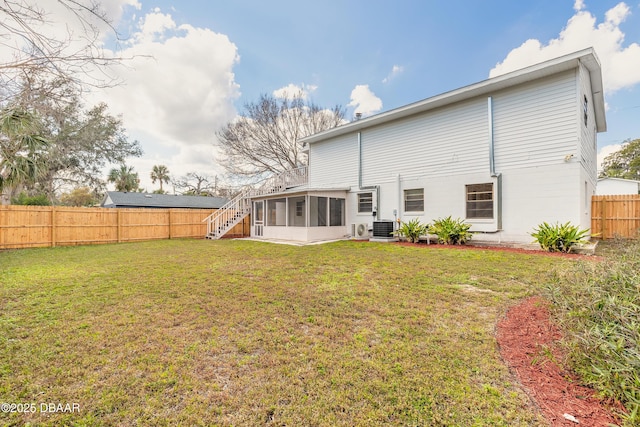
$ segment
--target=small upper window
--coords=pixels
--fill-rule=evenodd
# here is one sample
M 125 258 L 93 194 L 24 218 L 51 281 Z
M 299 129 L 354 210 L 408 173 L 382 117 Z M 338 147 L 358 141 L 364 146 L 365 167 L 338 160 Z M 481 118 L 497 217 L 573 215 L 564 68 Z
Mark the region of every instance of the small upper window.
M 404 208 L 405 212 L 419 212 L 424 211 L 424 189 L 414 189 L 404 190 Z
M 583 113 L 584 125 L 587 126 L 588 122 L 588 100 L 585 94 L 584 96 L 583 109 Z
M 358 213 L 369 213 L 373 211 L 373 198 L 372 193 L 358 193 Z

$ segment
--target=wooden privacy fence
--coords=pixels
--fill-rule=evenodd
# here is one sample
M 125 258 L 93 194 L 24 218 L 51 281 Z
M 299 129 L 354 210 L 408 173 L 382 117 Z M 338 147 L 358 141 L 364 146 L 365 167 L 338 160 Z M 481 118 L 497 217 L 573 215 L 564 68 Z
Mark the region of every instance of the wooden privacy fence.
M 113 243 L 161 239 L 186 238 L 204 238 L 207 232 L 206 223 L 201 221 L 216 210 L 210 209 L 149 209 L 127 208 L 83 208 L 40 206 L 0 206 L 0 249 Z M 243 237 L 249 234 L 249 217 L 235 227 L 224 237 Z
M 602 239 L 619 238 L 638 238 L 640 227 L 640 195 L 597 195 L 592 197 L 592 208 L 591 231 L 594 236 Z

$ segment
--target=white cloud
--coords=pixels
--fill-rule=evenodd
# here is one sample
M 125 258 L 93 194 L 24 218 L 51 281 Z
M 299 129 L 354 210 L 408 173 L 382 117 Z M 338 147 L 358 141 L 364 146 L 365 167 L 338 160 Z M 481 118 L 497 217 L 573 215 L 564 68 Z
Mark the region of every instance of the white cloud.
M 601 148 L 597 155 L 597 159 L 598 171 L 602 171 L 602 164 L 605 158 L 609 155 L 620 150 L 622 148 L 622 144 L 611 144 L 613 145 L 608 145 Z
M 404 71 L 404 67 L 398 65 L 394 65 L 392 68 L 391 72 L 382 80 L 382 83 L 386 83 L 385 84 L 389 82 L 400 74 Z
M 347 107 L 355 107 L 355 113 L 360 113 L 364 116 L 368 116 L 379 112 L 382 108 L 382 100 L 375 95 L 370 89 L 368 85 L 358 85 L 352 90 L 350 98 L 351 100 Z
M 527 40 L 520 46 L 510 52 L 502 62 L 497 64 L 490 72 L 490 78 L 502 74 L 589 47 L 594 47 L 602 66 L 604 83 L 606 94 L 610 94 L 623 88 L 627 88 L 640 83 L 640 73 L 636 70 L 640 69 L 640 45 L 633 43 L 625 47 L 623 45 L 625 35 L 620 28 L 621 23 L 631 14 L 630 9 L 623 1 L 606 12 L 604 22 L 596 25 L 596 18 L 589 12 L 584 10 L 585 6 L 583 0 L 576 0 L 574 4 L 575 14 L 569 20 L 557 38 L 550 40 L 546 45 L 535 39 Z
M 301 94 L 303 100 L 308 100 L 310 95 L 317 90 L 317 85 L 308 85 L 304 84 L 300 85 L 296 85 L 291 82 L 289 85 L 273 91 L 273 96 L 277 98 L 283 98 L 296 96 L 297 94 Z
M 122 114 L 125 127 L 142 142 L 146 157 L 153 157 L 153 152 L 160 150 L 170 150 L 174 153 L 161 159 L 154 159 L 155 163 L 165 163 L 173 175 L 183 175 L 192 170 L 215 175 L 214 151 L 215 133 L 236 115 L 233 103 L 239 95 L 239 87 L 235 80 L 233 69 L 239 60 L 237 48 L 226 35 L 188 25 L 176 25 L 171 16 L 156 10 L 138 20 L 135 32 L 125 48 L 120 55 L 134 58 L 115 70 L 124 84 L 92 94 L 94 101 L 106 101 L 113 114 Z M 134 165 L 149 166 L 147 160 L 137 159 L 130 162 Z M 149 169 L 145 171 L 137 169 L 144 185 Z

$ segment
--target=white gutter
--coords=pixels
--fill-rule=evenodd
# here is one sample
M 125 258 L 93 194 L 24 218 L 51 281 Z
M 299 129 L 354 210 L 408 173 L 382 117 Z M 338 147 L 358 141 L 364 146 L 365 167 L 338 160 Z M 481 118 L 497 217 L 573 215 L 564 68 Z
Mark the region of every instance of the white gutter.
M 496 178 L 497 183 L 496 194 L 497 201 L 496 216 L 497 221 L 496 225 L 498 230 L 502 230 L 502 174 L 495 171 L 495 147 L 493 111 L 493 101 L 491 95 L 488 98 L 488 116 L 489 138 L 489 157 L 490 175 L 492 178 Z
M 362 168 L 362 139 L 361 132 L 357 132 L 358 156 L 358 186 L 359 190 L 376 190 L 376 207 L 371 206 L 374 210 L 374 220 L 379 219 L 379 215 L 380 208 L 379 204 L 380 198 L 380 190 L 379 186 L 363 186 L 362 181 L 362 177 L 363 173 Z

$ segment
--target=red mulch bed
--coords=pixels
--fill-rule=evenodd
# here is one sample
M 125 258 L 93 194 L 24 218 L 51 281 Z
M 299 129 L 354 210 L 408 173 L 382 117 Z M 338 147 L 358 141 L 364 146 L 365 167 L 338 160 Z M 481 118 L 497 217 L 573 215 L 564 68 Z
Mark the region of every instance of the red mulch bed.
M 432 249 L 448 249 L 471 250 L 482 250 L 507 252 L 528 254 L 575 259 L 601 260 L 600 256 L 571 253 L 549 252 L 541 250 L 518 248 L 506 246 L 489 246 L 468 244 L 466 245 L 447 245 L 434 243 L 430 244 L 422 243 L 411 243 L 404 241 L 397 242 L 393 242 L 393 244 L 405 246 L 422 247 Z
M 548 302 L 539 297 L 532 297 L 511 308 L 503 319 L 498 323 L 496 334 L 502 357 L 552 426 L 574 426 L 603 427 L 617 425 L 621 422 L 596 395 L 593 389 L 580 385 L 580 380 L 572 373 L 562 367 L 564 355 L 557 342 L 562 336 L 558 327 L 550 321 Z M 580 259 L 600 260 L 602 257 L 576 254 L 555 253 L 517 248 L 503 247 L 432 245 L 398 242 L 395 244 L 437 249 L 446 248 L 454 248 L 464 250 L 486 250 L 511 252 Z M 565 414 L 572 416 L 578 423 L 565 418 Z M 618 404 L 615 409 L 623 410 Z
M 556 343 L 561 337 L 561 331 L 550 322 L 548 303 L 540 297 L 532 297 L 511 308 L 506 315 L 497 325 L 497 338 L 502 357 L 549 421 L 552 426 L 583 426 L 604 427 L 619 424 L 618 420 L 595 395 L 594 390 L 580 385 L 576 376 L 557 365 L 556 361 L 562 363 L 563 353 Z M 568 414 L 576 418 L 579 424 L 565 418 L 563 414 Z

